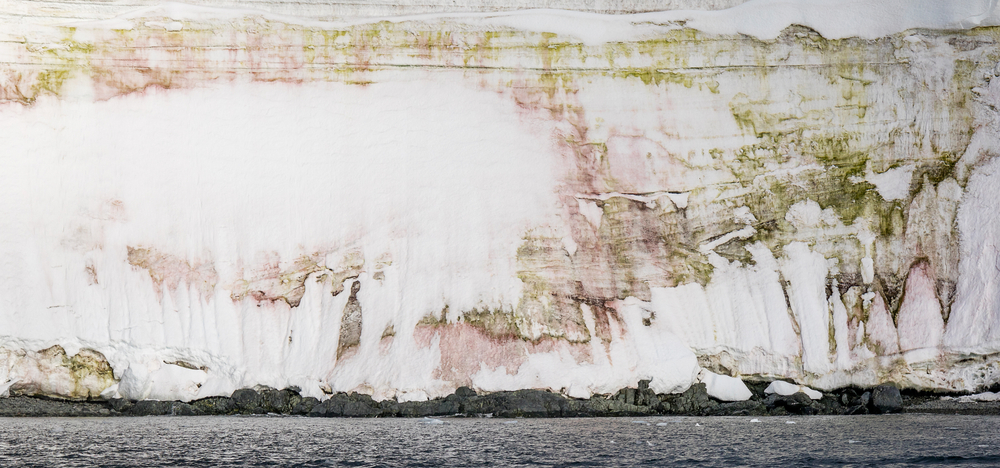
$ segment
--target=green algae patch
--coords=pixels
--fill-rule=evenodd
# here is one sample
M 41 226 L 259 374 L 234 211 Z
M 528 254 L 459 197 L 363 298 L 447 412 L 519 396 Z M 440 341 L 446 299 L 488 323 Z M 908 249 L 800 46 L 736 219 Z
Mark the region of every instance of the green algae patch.
M 47 45 L 24 42 L 23 46 L 26 53 L 34 58 L 34 66 L 16 75 L 17 79 L 12 83 L 4 84 L 0 90 L 0 96 L 27 105 L 33 104 L 41 96 L 61 96 L 65 83 L 75 76 L 90 74 L 90 56 L 96 49 L 94 45 L 73 39 L 74 28 L 67 28 L 67 37 L 55 44 Z
M 515 311 L 508 311 L 483 308 L 481 309 L 474 309 L 464 312 L 461 320 L 465 323 L 470 325 L 493 337 L 502 338 L 517 339 L 529 341 L 533 341 L 534 338 L 521 331 L 525 324 L 523 318 L 517 317 Z
M 673 71 L 663 71 L 656 69 L 646 69 L 631 68 L 627 69 L 619 69 L 612 72 L 611 75 L 617 78 L 636 78 L 646 85 L 660 85 L 664 83 L 669 83 L 678 84 L 688 88 L 693 87 L 695 83 L 694 79 L 687 74 Z
M 94 350 L 84 348 L 72 357 L 64 359 L 64 365 L 69 368 L 74 384 L 73 394 L 88 399 L 98 399 L 102 391 L 115 383 L 113 369 L 102 354 Z
M 72 356 L 68 356 L 63 346 L 56 345 L 37 352 L 19 352 L 18 365 L 35 367 L 39 375 L 46 375 L 50 378 L 43 381 L 16 382 L 10 388 L 11 395 L 28 395 L 70 400 L 97 400 L 101 392 L 116 383 L 112 368 L 102 353 L 95 350 L 84 348 Z

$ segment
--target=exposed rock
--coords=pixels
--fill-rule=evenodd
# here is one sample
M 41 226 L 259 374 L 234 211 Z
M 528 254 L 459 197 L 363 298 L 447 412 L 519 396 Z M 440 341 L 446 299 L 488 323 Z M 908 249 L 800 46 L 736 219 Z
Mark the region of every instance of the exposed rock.
M 677 414 L 699 414 L 703 411 L 717 405 L 708 395 L 706 385 L 703 383 L 693 384 L 688 390 L 680 394 L 670 395 L 661 395 L 661 401 L 666 401 L 669 405 L 670 413 Z
M 847 409 L 844 414 L 849 415 L 863 415 L 868 414 L 867 406 L 861 405 L 857 405 Z
M 61 401 L 27 397 L 11 397 L 9 398 L 0 398 L 0 417 L 68 417 L 81 416 L 90 417 L 111 416 L 111 410 L 101 403 Z
M 565 416 L 632 416 L 652 414 L 657 412 L 656 407 L 642 406 L 629 403 L 621 399 L 607 399 L 601 396 L 595 396 L 587 400 L 574 400 L 570 402 L 569 411 Z
M 235 413 L 238 409 L 237 405 L 231 398 L 225 397 L 210 397 L 190 402 L 193 407 L 205 414 L 216 415 L 226 415 Z
M 150 400 L 142 400 L 134 403 L 128 411 L 128 414 L 134 416 L 145 416 L 168 415 L 173 414 L 173 406 L 179 402 Z
M 1000 401 L 980 402 L 911 391 L 903 396 L 895 386 L 882 385 L 869 392 L 854 388 L 848 388 L 829 391 L 818 401 L 803 392 L 786 395 L 763 393 L 767 383 L 750 382 L 747 386 L 754 396 L 747 401 L 721 402 L 709 397 L 704 384 L 694 385 L 682 394 L 656 394 L 640 381 L 639 388 L 622 389 L 613 395 L 595 395 L 588 399 L 572 399 L 556 393 L 538 390 L 506 391 L 480 395 L 470 388 L 462 386 L 449 396 L 420 402 L 374 401 L 369 395 L 354 393 L 337 393 L 322 403 L 313 397 L 301 397 L 295 387 L 278 390 L 267 387 L 246 388 L 235 391 L 232 397 L 210 397 L 191 402 L 115 399 L 100 403 L 71 402 L 29 397 L 0 398 L 0 416 L 86 416 L 215 415 L 276 413 L 328 417 L 423 417 L 446 416 L 549 417 L 574 417 L 639 416 L 663 414 L 721 416 L 842 414 L 849 415 L 906 411 L 935 413 L 1000 414 Z
M 380 405 L 372 400 L 370 396 L 361 394 L 353 393 L 349 394 L 339 393 L 333 395 L 328 399 L 314 406 L 308 414 L 309 416 L 320 417 L 373 417 L 381 415 L 382 411 Z
M 190 404 L 182 402 L 173 402 L 171 409 L 171 415 L 180 416 L 193 416 L 202 415 L 205 414 Z
M 398 412 L 399 416 L 408 417 L 419 417 L 432 416 L 453 415 L 459 413 L 461 409 L 458 401 L 450 401 L 446 398 L 445 400 L 438 399 L 420 402 L 407 402 L 398 404 Z
M 261 414 L 266 413 L 263 396 L 254 389 L 244 388 L 235 391 L 231 397 L 232 401 L 241 412 L 246 413 Z
M 124 413 L 132 407 L 134 403 L 132 401 L 125 399 L 117 398 L 108 400 L 108 406 L 114 411 L 120 413 Z
M 764 403 L 769 410 L 778 407 L 785 408 L 789 413 L 798 414 L 808 413 L 809 414 L 815 414 L 816 410 L 812 409 L 813 401 L 808 395 L 802 392 L 798 392 L 791 395 L 785 395 L 773 394 L 766 399 Z
M 499 392 L 487 395 L 471 398 L 463 404 L 464 412 L 474 414 L 491 414 L 498 417 L 554 417 L 570 415 L 570 400 L 560 395 L 545 391 L 533 390 L 518 390 L 509 392 Z
M 291 411 L 291 414 L 300 415 L 306 415 L 310 413 L 315 406 L 319 404 L 319 400 L 314 397 L 304 397 L 299 402 L 294 405 Z
M 262 397 L 262 405 L 266 413 L 273 413 L 288 414 L 297 403 L 301 401 L 301 397 L 296 389 L 288 388 L 282 390 L 278 390 L 271 388 L 264 388 L 259 392 Z
M 759 401 L 747 400 L 749 401 L 742 401 L 723 403 L 713 407 L 703 410 L 702 414 L 708 416 L 734 416 L 767 415 L 767 409 L 765 405 Z
M 896 413 L 902 411 L 902 398 L 898 388 L 892 385 L 879 385 L 872 390 L 869 407 L 873 413 Z

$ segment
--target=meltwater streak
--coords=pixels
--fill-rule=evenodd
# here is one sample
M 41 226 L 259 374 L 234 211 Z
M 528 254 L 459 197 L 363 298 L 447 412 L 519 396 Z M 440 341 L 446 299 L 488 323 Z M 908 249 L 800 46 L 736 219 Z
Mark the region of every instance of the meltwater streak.
M 219 417 L 108 419 L 0 419 L 0 463 L 4 466 L 401 466 L 627 466 L 857 466 L 995 466 L 1000 463 L 1000 436 L 994 431 L 998 418 L 989 416 L 895 415 L 852 417 L 764 417 L 753 423 L 749 417 L 690 418 L 646 418 L 643 425 L 630 418 L 582 419 L 442 419 L 439 425 L 419 419 L 383 419 L 365 420 L 270 417 Z

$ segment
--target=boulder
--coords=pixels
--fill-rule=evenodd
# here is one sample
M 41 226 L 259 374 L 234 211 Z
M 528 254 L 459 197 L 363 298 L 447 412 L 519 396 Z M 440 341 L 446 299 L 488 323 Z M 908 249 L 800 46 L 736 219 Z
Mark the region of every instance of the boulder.
M 118 398 L 114 398 L 109 400 L 108 399 L 108 404 L 112 410 L 120 413 L 124 413 L 128 411 L 132 407 L 134 403 L 128 399 Z
M 245 388 L 234 391 L 231 397 L 232 400 L 241 413 L 262 414 L 267 412 L 263 406 L 264 400 L 262 395 L 252 388 Z
M 191 402 L 192 406 L 205 414 L 214 415 L 227 415 L 237 412 L 238 408 L 231 398 L 225 397 L 209 397 Z
M 141 400 L 134 403 L 127 413 L 134 416 L 145 416 L 168 415 L 173 414 L 173 406 L 175 402 L 169 401 L 147 400 Z
M 380 416 L 382 412 L 380 405 L 372 400 L 370 396 L 356 393 L 347 394 L 343 393 L 338 393 L 333 395 L 328 399 L 316 405 L 309 411 L 308 415 L 314 417 L 373 417 Z
M 286 414 L 290 413 L 293 407 L 301 398 L 297 390 L 288 388 L 282 390 L 278 390 L 271 388 L 267 388 L 260 391 L 263 401 L 262 405 L 266 412 L 271 413 L 275 413 Z
M 697 383 L 688 388 L 689 389 L 680 394 L 674 394 L 661 396 L 661 402 L 665 401 L 669 404 L 670 412 L 677 414 L 700 414 L 718 404 L 711 400 L 707 392 L 707 386 L 703 383 Z M 661 403 L 660 407 L 665 406 Z
M 781 395 L 776 393 L 769 396 L 764 403 L 766 407 L 770 410 L 778 408 L 784 408 L 788 412 L 794 414 L 814 414 L 818 411 L 812 407 L 814 401 L 806 394 L 802 392 L 798 392 L 790 395 Z
M 292 407 L 291 414 L 300 415 L 306 415 L 310 413 L 315 406 L 319 404 L 319 400 L 314 397 L 303 397 Z
M 892 385 L 879 385 L 872 390 L 871 395 L 871 399 L 869 406 L 872 412 L 880 414 L 885 413 L 897 413 L 902 411 L 902 398 L 898 388 Z

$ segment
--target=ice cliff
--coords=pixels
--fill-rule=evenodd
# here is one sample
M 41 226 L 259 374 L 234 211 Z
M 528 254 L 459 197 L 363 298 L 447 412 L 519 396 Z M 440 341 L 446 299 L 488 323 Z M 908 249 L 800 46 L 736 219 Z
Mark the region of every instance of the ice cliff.
M 541 388 L 579 397 L 612 392 L 647 378 L 657 392 L 682 391 L 698 379 L 782 378 L 820 389 L 893 382 L 905 387 L 968 391 L 1000 382 L 1000 78 L 1000 13 L 990 1 L 757 1 L 717 11 L 670 11 L 619 16 L 552 10 L 365 18 L 311 16 L 178 4 L 153 5 L 125 13 L 83 3 L 52 9 L 29 2 L 1 7 L 0 47 L 0 391 L 74 398 L 197 399 L 252 385 L 299 386 L 306 395 L 355 390 L 381 399 L 422 400 L 468 385 L 483 391 Z

